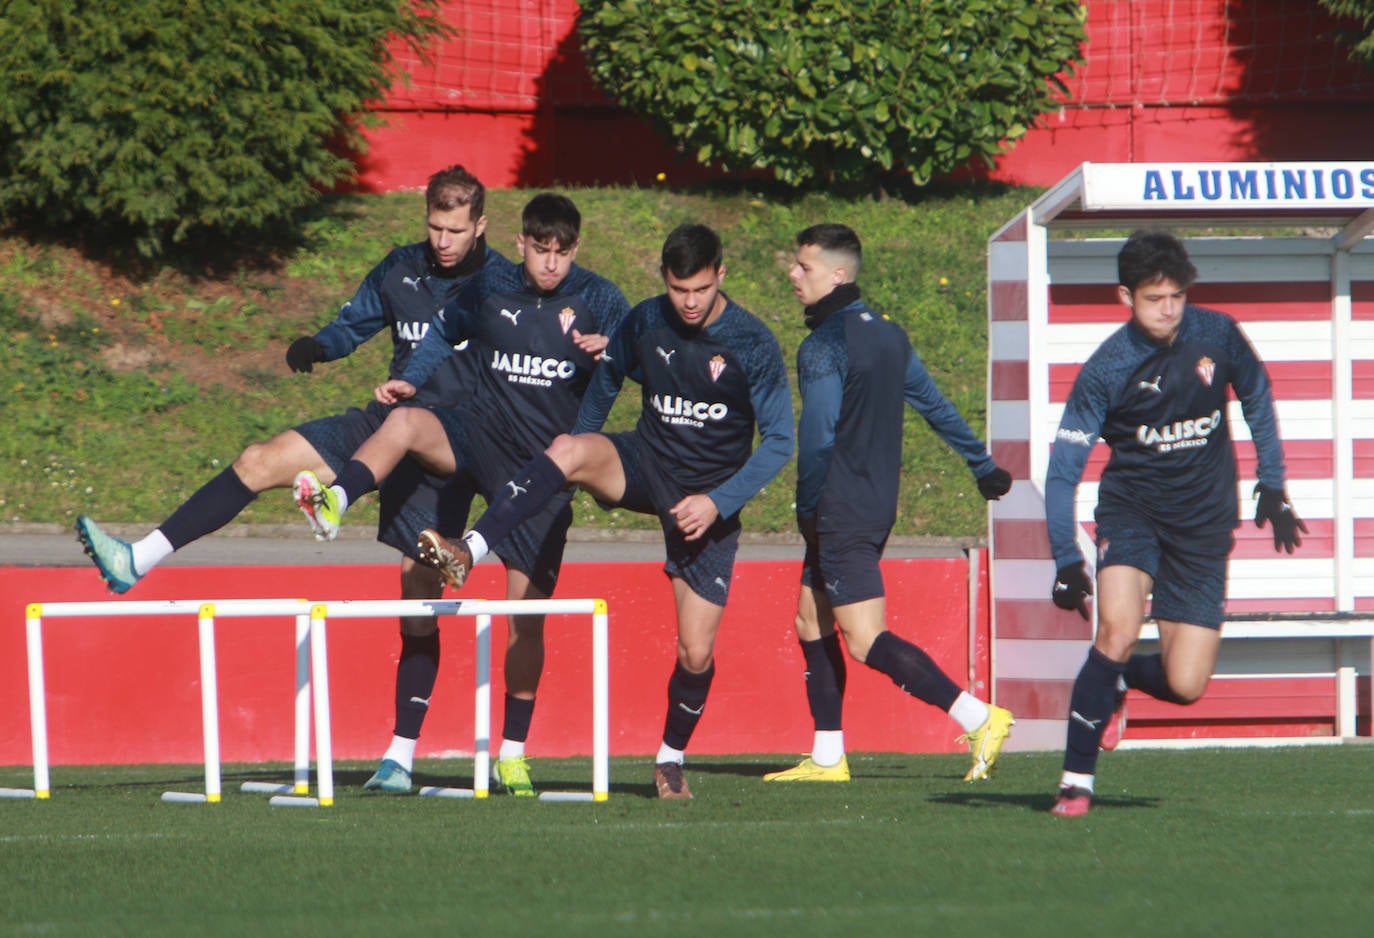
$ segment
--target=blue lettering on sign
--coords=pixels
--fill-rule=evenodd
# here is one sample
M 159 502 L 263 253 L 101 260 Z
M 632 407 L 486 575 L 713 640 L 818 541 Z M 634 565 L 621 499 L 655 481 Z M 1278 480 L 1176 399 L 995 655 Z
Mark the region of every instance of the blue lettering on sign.
M 1144 176 L 1144 201 L 1167 200 L 1167 196 L 1160 173 L 1154 170 L 1148 170 Z
M 1179 200 L 1191 200 L 1195 198 L 1194 191 L 1191 186 L 1186 186 L 1183 182 L 1183 172 L 1176 170 L 1172 172 L 1174 183 L 1174 199 Z
M 1208 200 L 1217 200 L 1222 196 L 1221 175 L 1220 170 L 1212 170 L 1199 173 L 1200 186 L 1203 199 Z
M 1325 168 L 1316 166 L 1293 168 L 1236 169 L 1204 168 L 1166 170 L 1146 169 L 1143 173 L 1141 199 L 1146 202 L 1233 201 L 1311 201 L 1320 202 L 1374 199 L 1374 166 Z

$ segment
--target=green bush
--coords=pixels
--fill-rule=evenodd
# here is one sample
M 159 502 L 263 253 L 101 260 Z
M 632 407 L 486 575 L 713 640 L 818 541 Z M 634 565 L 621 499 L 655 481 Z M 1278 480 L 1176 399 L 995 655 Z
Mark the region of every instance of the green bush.
M 1055 104 L 1054 91 L 1064 89 L 1058 75 L 1078 60 L 1086 13 L 1078 0 L 923 0 L 883 4 L 833 0 L 582 0 L 578 31 L 593 75 L 603 89 L 655 124 L 679 148 L 704 164 L 717 163 L 729 170 L 766 170 L 788 185 L 848 183 L 870 189 L 911 179 L 919 185 L 978 159 L 989 162 Z
M 151 255 L 195 235 L 240 237 L 276 228 L 353 170 L 347 153 L 364 149 L 359 127 L 372 123 L 363 108 L 383 95 L 396 78 L 388 42 L 398 36 L 418 49 L 430 38 L 450 32 L 434 16 L 438 0 L 144 0 L 134 3 L 85 3 L 74 0 L 10 0 L 0 21 L 0 217 L 82 232 L 92 228 Z
M 1358 27 L 1344 30 L 1340 36 L 1350 47 L 1349 55 L 1352 60 L 1368 66 L 1374 66 L 1374 0 L 1320 0 L 1321 6 L 1327 9 L 1333 15 L 1358 21 Z

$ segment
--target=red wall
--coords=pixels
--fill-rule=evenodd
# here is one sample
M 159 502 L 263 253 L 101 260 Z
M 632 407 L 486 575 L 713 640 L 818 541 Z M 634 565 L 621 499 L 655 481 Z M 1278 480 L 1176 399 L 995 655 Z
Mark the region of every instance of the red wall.
M 44 619 L 50 757 L 53 764 L 199 762 L 202 758 L 196 618 L 187 616 Z M 811 727 L 802 680 L 803 663 L 791 626 L 796 597 L 798 564 L 772 561 L 740 562 L 717 645 L 717 675 L 708 708 L 691 746 L 691 753 L 802 752 L 810 748 Z M 611 751 L 615 754 L 648 754 L 658 746 L 675 637 L 667 582 L 657 563 L 565 564 L 559 595 L 606 598 L 610 612 Z M 216 621 L 222 752 L 225 761 L 289 760 L 293 749 L 294 629 L 291 619 L 220 619 Z M 328 624 L 334 753 L 340 759 L 376 759 L 391 738 L 397 629 L 394 620 L 336 620 Z M 296 597 L 319 599 L 390 599 L 398 596 L 394 566 L 274 567 L 166 567 L 153 571 L 132 599 Z M 0 569 L 0 764 L 31 765 L 25 619 L 27 604 L 109 600 L 90 569 Z M 961 685 L 968 681 L 968 565 L 961 559 L 885 560 L 891 629 L 921 644 Z M 548 621 L 546 673 L 529 742 L 533 756 L 587 754 L 591 744 L 589 617 L 559 616 Z M 851 751 L 954 752 L 958 728 L 948 717 L 900 692 L 886 678 L 850 661 L 845 733 Z M 425 756 L 472 753 L 472 619 L 444 619 L 442 668 L 418 754 Z M 493 730 L 499 739 L 501 705 L 500 651 L 506 630 L 498 619 L 493 630 Z M 464 594 L 497 597 L 504 588 L 498 564 L 479 567 Z M 987 684 L 986 577 L 984 564 L 977 636 L 980 694 Z
M 1353 64 L 1333 36 L 1336 23 L 1314 2 L 1282 0 L 1134 0 L 1088 4 L 1087 37 L 1083 64 L 1065 79 L 1062 109 L 1028 132 L 990 172 L 978 166 L 974 173 L 1016 184 L 1052 185 L 1082 162 L 1332 159 L 1355 158 L 1374 150 L 1374 74 Z M 467 0 L 445 4 L 445 19 L 458 29 L 458 37 L 438 47 L 429 64 L 398 48 L 397 59 L 413 77 L 410 86 L 398 86 L 378 110 L 390 125 L 368 133 L 371 151 L 361 164 L 359 187 L 372 192 L 421 187 L 435 168 L 462 161 L 492 188 L 601 183 L 653 185 L 661 172 L 671 186 L 698 181 L 713 173 L 677 158 L 645 125 L 600 92 L 588 75 L 576 40 L 576 0 Z

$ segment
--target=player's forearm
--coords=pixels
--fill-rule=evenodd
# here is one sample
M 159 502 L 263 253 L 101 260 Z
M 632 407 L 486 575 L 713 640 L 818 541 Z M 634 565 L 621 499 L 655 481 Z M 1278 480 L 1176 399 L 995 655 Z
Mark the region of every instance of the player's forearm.
M 779 434 L 770 434 L 763 437 L 759 445 L 740 469 L 724 483 L 709 494 L 717 506 L 722 517 L 729 517 L 737 513 L 777 475 L 793 454 L 793 439 L 790 433 L 785 435 Z

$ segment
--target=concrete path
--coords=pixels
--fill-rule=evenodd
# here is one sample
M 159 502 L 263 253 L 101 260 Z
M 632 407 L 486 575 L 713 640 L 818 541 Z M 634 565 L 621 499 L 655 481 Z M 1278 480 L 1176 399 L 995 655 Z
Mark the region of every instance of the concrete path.
M 345 529 L 335 543 L 317 543 L 297 525 L 233 525 L 192 544 L 165 561 L 168 565 L 205 566 L 319 564 L 389 564 L 397 561 L 399 552 L 374 540 L 374 530 Z M 89 564 L 73 530 L 57 524 L 0 524 L 0 566 L 81 566 Z M 573 529 L 570 533 L 565 562 L 663 561 L 662 535 L 655 531 L 608 532 L 598 529 Z M 893 538 L 884 556 L 891 558 L 958 556 L 967 547 L 981 546 L 980 540 L 969 538 Z M 802 560 L 801 538 L 793 535 L 744 534 L 738 558 L 745 560 Z M 148 533 L 152 525 L 113 524 L 101 526 L 117 536 L 133 539 Z

